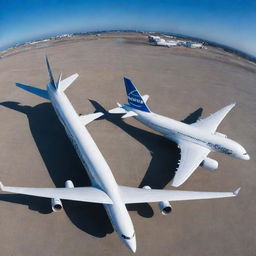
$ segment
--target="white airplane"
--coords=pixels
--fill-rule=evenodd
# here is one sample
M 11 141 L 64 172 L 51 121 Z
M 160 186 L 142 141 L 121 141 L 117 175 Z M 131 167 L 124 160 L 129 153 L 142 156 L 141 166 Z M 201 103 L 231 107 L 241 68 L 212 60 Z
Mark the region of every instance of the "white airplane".
M 65 181 L 65 188 L 40 188 L 12 187 L 4 186 L 0 181 L 0 187 L 2 191 L 41 197 L 51 198 L 51 202 L 53 211 L 60 211 L 62 207 L 61 199 L 86 202 L 99 203 L 103 204 L 115 231 L 121 240 L 132 252 L 136 252 L 136 241 L 134 228 L 126 207 L 126 204 L 158 202 L 162 213 L 167 214 L 172 210 L 169 201 L 175 201 L 201 199 L 220 198 L 237 196 L 239 189 L 233 192 L 204 192 L 169 190 L 162 190 L 152 189 L 148 186 L 141 188 L 135 188 L 118 185 L 108 165 L 94 141 L 85 126 L 103 114 L 99 112 L 87 115 L 79 116 L 66 96 L 64 92 L 68 87 L 79 75 L 75 74 L 63 80 L 60 75 L 56 84 L 49 65 L 48 59 L 46 58 L 50 78 L 50 82 L 47 85 L 47 90 L 44 90 L 21 84 L 16 84 L 21 88 L 39 96 L 50 100 L 60 121 L 63 125 L 80 159 L 88 174 L 92 184 L 90 187 L 75 187 L 71 180 Z
M 218 126 L 227 114 L 235 105 L 235 102 L 225 107 L 204 119 L 198 121 L 190 125 L 151 112 L 146 103 L 149 97 L 148 95 L 141 96 L 141 95 L 133 83 L 128 79 L 124 77 L 124 81 L 128 98 L 128 104 L 122 105 L 118 103 L 118 107 L 108 111 L 109 113 L 118 114 L 124 114 L 122 118 L 134 117 L 145 125 L 162 134 L 167 138 L 177 143 L 181 151 L 181 158 L 172 183 L 172 186 L 177 187 L 184 183 L 192 174 L 199 165 L 212 171 L 215 171 L 218 167 L 218 163 L 217 161 L 207 157 L 207 156 L 211 151 L 220 152 L 240 159 L 249 160 L 250 158 L 248 154 L 242 146 L 233 140 L 227 138 L 227 136 L 216 131 Z
M 156 41 L 155 44 L 159 46 L 163 46 L 168 47 L 177 46 L 178 42 L 176 41 L 171 40 L 173 41 L 167 41 L 163 39 L 159 40 L 161 41 Z
M 171 40 L 167 41 L 165 39 L 161 38 L 158 36 L 149 36 L 148 39 L 149 37 L 149 42 L 156 44 L 154 45 L 163 46 L 169 47 L 176 46 L 178 43 L 178 41 Z

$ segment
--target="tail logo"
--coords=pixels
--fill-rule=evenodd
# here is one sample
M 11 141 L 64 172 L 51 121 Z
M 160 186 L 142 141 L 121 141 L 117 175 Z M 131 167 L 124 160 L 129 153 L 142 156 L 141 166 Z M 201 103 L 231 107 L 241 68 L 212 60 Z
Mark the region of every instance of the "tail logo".
M 141 107 L 142 104 L 144 104 L 143 100 L 141 100 L 139 95 L 137 91 L 135 90 L 131 91 L 128 95 L 128 100 L 130 104 L 135 106 L 137 107 Z

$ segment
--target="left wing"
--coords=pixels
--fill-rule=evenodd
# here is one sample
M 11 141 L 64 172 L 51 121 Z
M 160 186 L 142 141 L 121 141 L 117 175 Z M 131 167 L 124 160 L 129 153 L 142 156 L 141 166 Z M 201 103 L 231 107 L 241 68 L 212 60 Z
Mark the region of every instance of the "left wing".
M 218 129 L 217 128 L 221 122 L 229 112 L 235 105 L 235 103 L 233 103 L 229 105 L 212 114 L 206 118 L 200 120 L 195 123 L 191 124 L 193 126 L 199 128 L 201 128 L 210 132 L 214 132 Z
M 112 204 L 113 202 L 112 201 L 106 193 L 101 190 L 94 187 L 86 187 L 64 188 L 39 188 L 17 187 L 12 187 L 4 186 L 0 181 L 0 189 L 3 191 L 7 192 L 27 195 L 40 197 L 51 198 L 56 198 L 60 199 L 77 201 L 88 202 L 107 204 Z
M 123 186 L 119 186 L 119 188 L 123 202 L 126 204 L 141 203 L 145 203 L 165 201 L 181 201 L 186 200 L 207 199 L 220 198 L 229 197 L 233 197 L 238 195 L 240 188 L 239 188 L 233 192 L 213 192 L 191 191 L 170 190 L 137 188 Z
M 179 167 L 178 167 L 173 180 L 172 185 L 172 186 L 177 187 L 184 183 L 192 174 L 210 152 L 210 150 L 194 143 L 193 143 L 186 141 L 182 141 L 179 143 L 179 147 L 181 151 L 181 157 L 179 163 Z

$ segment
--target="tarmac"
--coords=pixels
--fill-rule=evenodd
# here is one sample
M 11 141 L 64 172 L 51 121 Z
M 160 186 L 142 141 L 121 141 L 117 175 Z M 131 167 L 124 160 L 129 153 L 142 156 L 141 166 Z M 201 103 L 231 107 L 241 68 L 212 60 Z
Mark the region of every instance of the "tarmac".
M 165 217 L 160 213 L 157 204 L 128 205 L 128 209 L 134 224 L 137 240 L 137 255 L 185 256 L 214 255 L 251 256 L 256 254 L 256 227 L 255 223 L 256 209 L 255 185 L 256 177 L 255 167 L 256 139 L 255 135 L 256 119 L 255 111 L 256 83 L 256 65 L 232 54 L 211 47 L 207 49 L 167 48 L 149 45 L 144 34 L 109 34 L 96 37 L 81 37 L 29 47 L 21 47 L 0 59 L 0 106 L 1 131 L 0 136 L 0 180 L 7 186 L 63 187 L 66 180 L 71 179 L 77 187 L 90 185 L 89 179 L 53 110 L 48 101 L 17 88 L 14 83 L 20 83 L 45 88 L 48 78 L 44 57 L 47 53 L 56 78 L 62 70 L 63 78 L 78 72 L 80 77 L 65 92 L 78 113 L 87 114 L 96 110 L 105 112 L 116 106 L 116 102 L 126 103 L 126 96 L 123 83 L 123 76 L 128 77 L 135 83 L 142 94 L 149 94 L 148 106 L 154 112 L 190 123 L 199 118 L 203 118 L 234 101 L 238 104 L 225 118 L 218 131 L 242 144 L 251 156 L 251 161 L 238 160 L 218 153 L 210 153 L 210 157 L 219 161 L 219 168 L 215 173 L 199 167 L 189 179 L 178 189 L 185 190 L 218 191 L 232 191 L 241 186 L 240 194 L 235 198 L 173 202 L 173 212 Z M 59 213 L 51 213 L 50 199 L 0 193 L 0 254 L 4 256 L 47 255 L 77 256 L 84 255 L 131 255 L 130 251 L 123 245 L 113 230 L 103 207 L 97 204 L 63 201 L 64 210 Z M 112 115 L 106 113 L 104 117 L 92 123 L 87 127 L 109 165 L 118 184 L 135 187 L 148 185 L 154 188 L 175 189 L 170 186 L 179 158 L 179 151 L 176 145 L 141 124 L 133 118 L 122 120 L 119 115 Z

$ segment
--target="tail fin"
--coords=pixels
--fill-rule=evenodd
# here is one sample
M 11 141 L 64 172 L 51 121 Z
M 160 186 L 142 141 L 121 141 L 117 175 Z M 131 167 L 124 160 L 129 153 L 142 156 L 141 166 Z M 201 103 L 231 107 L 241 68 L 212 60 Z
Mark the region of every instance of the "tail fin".
M 128 100 L 129 105 L 134 108 L 145 112 L 151 112 L 147 106 L 146 103 L 133 83 L 129 79 L 124 77 L 124 81 L 126 89 Z
M 50 79 L 50 83 L 56 90 L 58 89 L 62 89 L 60 90 L 65 91 L 67 89 L 69 85 L 71 85 L 74 81 L 79 75 L 77 73 L 70 76 L 63 80 L 61 80 L 62 76 L 62 73 L 60 73 L 57 83 L 54 82 L 54 78 L 51 69 L 48 59 L 47 55 L 46 58 L 45 56 L 47 66 Z
M 56 88 L 57 89 L 56 85 L 55 84 L 53 76 L 50 65 L 48 59 L 48 58 L 46 55 L 45 58 L 46 62 L 49 75 L 50 79 L 50 84 Z

